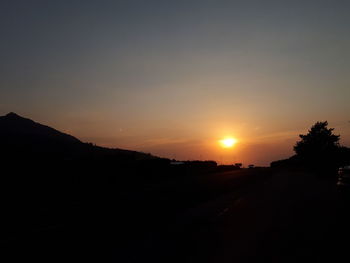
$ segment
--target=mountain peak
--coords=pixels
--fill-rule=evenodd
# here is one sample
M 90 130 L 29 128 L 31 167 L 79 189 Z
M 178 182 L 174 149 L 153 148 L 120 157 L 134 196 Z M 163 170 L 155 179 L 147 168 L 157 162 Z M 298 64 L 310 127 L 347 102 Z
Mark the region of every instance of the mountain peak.
M 61 132 L 55 129 L 48 126 L 37 123 L 30 119 L 20 116 L 14 112 L 10 112 L 4 116 L 0 116 L 0 139 L 1 141 L 1 136 L 10 137 L 16 140 L 24 140 L 24 142 L 31 141 L 41 142 L 45 141 L 48 145 L 51 143 L 67 143 L 65 144 L 74 143 L 81 143 L 78 139 L 70 135 Z
M 17 114 L 13 112 L 9 112 L 9 113 L 5 115 L 5 117 L 14 119 L 14 118 L 18 119 L 16 118 L 23 118 L 21 117 Z

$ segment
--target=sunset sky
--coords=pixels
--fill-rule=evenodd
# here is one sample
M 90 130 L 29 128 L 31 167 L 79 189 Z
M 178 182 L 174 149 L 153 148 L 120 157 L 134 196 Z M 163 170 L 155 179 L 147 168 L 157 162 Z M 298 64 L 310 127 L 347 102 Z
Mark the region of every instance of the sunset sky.
M 84 141 L 106 146 L 149 152 L 158 156 L 180 159 L 211 159 L 223 163 L 242 162 L 246 164 L 268 165 L 272 161 L 290 156 L 299 133 L 305 133 L 315 121 L 329 120 L 330 127 L 336 128 L 335 133 L 341 134 L 341 143 L 350 147 L 350 2 L 333 0 L 295 1 L 210 1 L 202 0 L 170 1 L 134 0 L 116 1 L 71 1 L 2 0 L 0 4 L 0 116 L 12 111 L 75 136 Z M 218 141 L 226 137 L 236 138 L 237 142 L 232 148 L 223 148 Z

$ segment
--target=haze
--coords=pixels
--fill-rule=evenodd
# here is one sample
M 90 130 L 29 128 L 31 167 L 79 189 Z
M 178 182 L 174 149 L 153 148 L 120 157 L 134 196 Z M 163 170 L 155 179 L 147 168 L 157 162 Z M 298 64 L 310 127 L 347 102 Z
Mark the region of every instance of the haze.
M 290 156 L 299 133 L 305 133 L 314 122 L 328 120 L 331 127 L 336 128 L 335 133 L 341 134 L 342 144 L 350 146 L 350 90 L 349 86 L 350 66 L 350 4 L 346 1 L 111 1 L 19 1 L 11 0 L 0 3 L 0 77 L 0 115 L 12 111 L 99 145 L 149 152 L 159 156 L 184 160 L 190 159 L 215 160 L 221 163 L 241 162 L 267 166 L 271 161 Z M 238 138 L 235 147 L 223 149 L 217 141 L 226 137 Z

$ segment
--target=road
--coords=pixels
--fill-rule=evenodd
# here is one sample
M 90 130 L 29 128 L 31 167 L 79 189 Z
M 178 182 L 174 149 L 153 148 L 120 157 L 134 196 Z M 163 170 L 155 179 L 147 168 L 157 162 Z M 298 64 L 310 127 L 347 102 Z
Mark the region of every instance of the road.
M 184 177 L 152 184 L 141 187 L 121 188 L 116 189 L 114 185 L 101 188 L 92 195 L 90 190 L 85 191 L 90 198 L 82 198 L 87 201 L 67 208 L 63 216 L 62 223 L 22 232 L 14 239 L 6 242 L 1 252 L 6 252 L 15 262 L 31 259 L 47 262 L 73 260 L 78 262 L 90 260 L 101 262 L 208 262 L 297 262 L 301 261 L 318 262 L 343 262 L 342 258 L 348 258 L 348 252 L 350 232 L 349 226 L 350 218 L 348 211 L 350 207 L 349 197 L 337 191 L 334 180 L 317 177 L 309 173 L 271 170 L 256 170 L 252 169 L 204 176 Z
M 344 257 L 348 257 L 349 231 L 348 201 L 338 194 L 334 181 L 316 177 L 310 174 L 294 172 L 275 172 L 273 175 L 260 182 L 242 190 L 238 190 L 215 199 L 192 209 L 181 215 L 169 226 L 159 234 L 149 238 L 146 249 L 141 256 L 130 257 L 130 260 L 150 262 L 154 261 L 171 262 L 295 262 L 307 260 L 311 262 L 336 262 Z

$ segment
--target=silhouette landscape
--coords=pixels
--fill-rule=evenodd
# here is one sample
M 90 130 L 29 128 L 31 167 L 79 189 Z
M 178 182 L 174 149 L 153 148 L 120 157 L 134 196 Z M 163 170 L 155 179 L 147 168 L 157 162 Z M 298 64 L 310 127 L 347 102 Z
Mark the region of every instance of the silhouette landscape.
M 300 256 L 307 257 L 332 258 L 342 244 L 334 241 L 349 233 L 345 228 L 348 215 L 346 207 L 348 200 L 335 189 L 336 169 L 348 161 L 350 149 L 339 146 L 339 136 L 333 135 L 333 129 L 327 128 L 328 122 L 317 122 L 306 135 L 301 135 L 295 146 L 296 155 L 286 160 L 273 162 L 270 168 L 243 169 L 238 165 L 218 165 L 213 161 L 179 161 L 162 158 L 143 153 L 119 149 L 110 149 L 82 142 L 74 137 L 13 113 L 0 117 L 1 157 L 3 161 L 2 192 L 3 222 L 1 240 L 2 248 L 28 249 L 27 255 L 38 253 L 42 258 L 55 256 L 55 260 L 64 260 L 67 256 L 77 260 L 94 258 L 110 261 L 136 262 L 140 260 L 176 262 L 194 257 L 196 261 L 213 261 L 217 254 L 228 245 L 236 247 L 231 249 L 232 255 L 221 254 L 219 259 L 256 260 L 262 257 L 269 261 L 288 259 L 292 261 Z M 231 219 L 239 229 L 229 228 L 224 234 L 220 228 L 230 223 Z M 299 250 L 292 254 L 289 250 L 297 246 Z M 22 258 L 23 254 L 17 254 L 14 258 Z M 319 248 L 326 249 L 322 254 Z
M 350 230 L 350 123 L 349 119 L 350 3 L 341 0 L 327 1 L 219 0 L 215 1 L 123 0 L 48 1 L 42 0 L 5 0 L 0 3 L 0 166 L 0 262 L 50 262 L 193 263 L 266 262 L 270 263 L 321 262 L 348 262 Z

